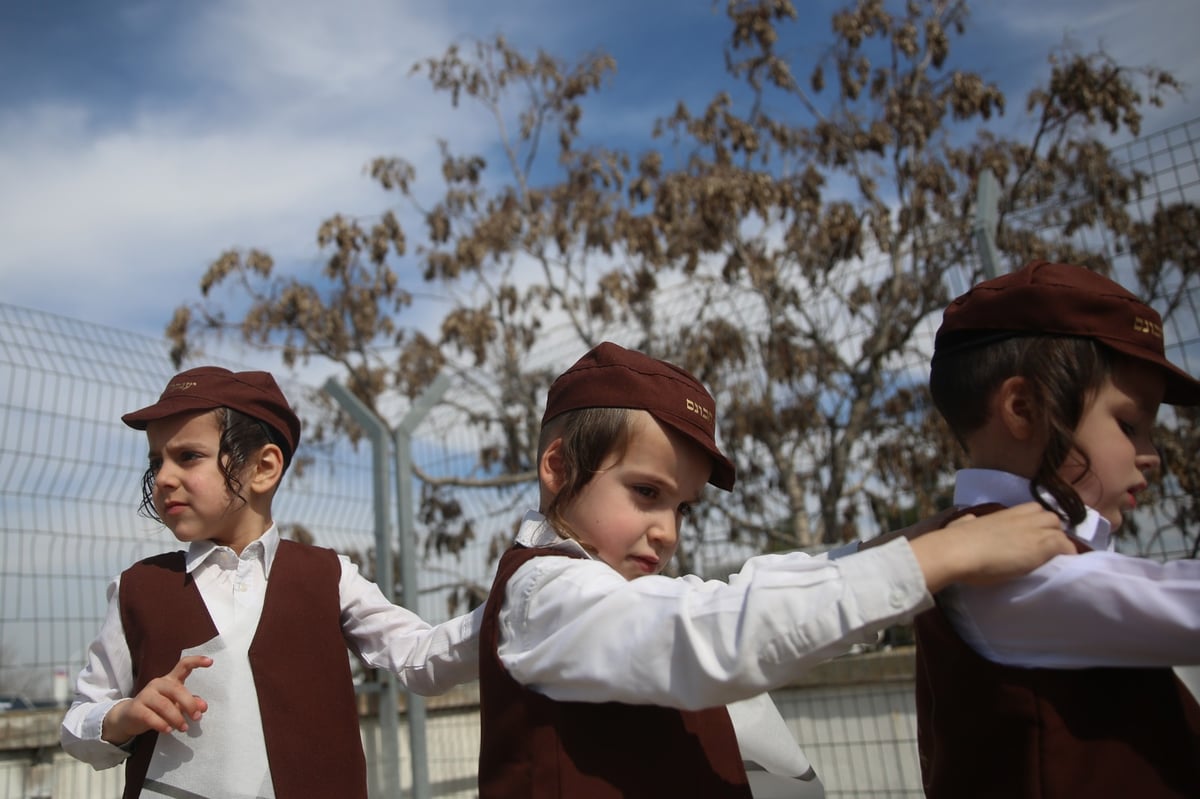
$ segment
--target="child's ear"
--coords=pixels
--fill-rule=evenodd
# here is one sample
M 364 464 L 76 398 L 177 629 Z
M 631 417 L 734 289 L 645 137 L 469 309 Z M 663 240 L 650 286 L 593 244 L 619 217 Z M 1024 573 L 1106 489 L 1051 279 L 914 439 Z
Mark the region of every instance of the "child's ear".
M 557 494 L 563 487 L 566 471 L 562 451 L 562 438 L 556 438 L 544 449 L 538 463 L 538 479 L 543 489 L 548 491 L 552 494 Z
M 261 493 L 269 492 L 277 486 L 282 477 L 284 469 L 284 460 L 282 452 L 279 446 L 274 444 L 267 444 L 259 450 L 255 460 L 251 465 L 253 472 L 251 476 L 251 487 Z
M 1027 378 L 1015 376 L 1005 380 L 997 390 L 995 407 L 1001 421 L 1011 436 L 1018 441 L 1028 441 L 1037 431 L 1035 403 Z

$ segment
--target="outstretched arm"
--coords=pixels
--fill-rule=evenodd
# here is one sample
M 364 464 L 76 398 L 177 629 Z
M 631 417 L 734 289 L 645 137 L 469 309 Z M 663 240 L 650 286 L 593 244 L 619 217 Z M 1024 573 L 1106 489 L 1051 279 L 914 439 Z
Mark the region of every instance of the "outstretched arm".
M 753 557 L 728 581 L 650 576 L 628 581 L 601 561 L 549 556 L 537 557 L 522 565 L 508 582 L 499 621 L 501 662 L 516 680 L 552 698 L 567 701 L 616 701 L 694 709 L 728 704 L 786 684 L 809 667 L 845 652 L 855 643 L 873 640 L 876 633 L 931 604 L 922 572 L 907 542 L 899 539 L 886 546 L 832 560 L 797 552 Z
M 787 683 L 803 670 L 847 651 L 852 644 L 873 639 L 874 634 L 930 605 L 929 585 L 935 590 L 955 580 L 987 581 L 1025 572 L 1070 546 L 1055 517 L 1034 506 L 971 520 L 921 537 L 921 551 L 901 540 L 833 560 L 794 553 L 753 557 L 728 582 L 654 576 L 627 581 L 601 561 L 539 556 L 520 567 L 507 584 L 500 619 L 500 658 L 514 679 L 552 698 L 571 701 L 618 701 L 695 709 L 734 702 Z
M 441 694 L 453 686 L 478 679 L 479 633 L 483 608 L 436 625 L 428 624 L 415 613 L 388 601 L 378 586 L 361 575 L 352 563 L 342 557 L 343 572 L 339 588 L 341 598 L 343 634 L 351 647 L 370 666 L 394 672 L 406 689 L 421 695 Z

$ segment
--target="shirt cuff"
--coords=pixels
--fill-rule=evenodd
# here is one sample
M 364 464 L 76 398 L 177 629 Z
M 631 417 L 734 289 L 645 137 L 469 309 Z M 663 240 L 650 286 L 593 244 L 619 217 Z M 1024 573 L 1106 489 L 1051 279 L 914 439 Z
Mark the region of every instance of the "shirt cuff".
M 121 744 L 113 744 L 103 739 L 103 725 L 108 713 L 117 705 L 131 700 L 130 696 L 110 702 L 102 703 L 92 710 L 85 719 L 83 729 L 85 739 L 94 739 L 102 743 L 110 745 L 127 753 L 131 752 L 136 736 Z
M 901 537 L 883 545 L 858 552 L 839 561 L 845 582 L 858 596 L 858 602 L 867 618 L 905 618 L 932 606 L 933 600 L 926 586 L 924 575 L 907 539 Z

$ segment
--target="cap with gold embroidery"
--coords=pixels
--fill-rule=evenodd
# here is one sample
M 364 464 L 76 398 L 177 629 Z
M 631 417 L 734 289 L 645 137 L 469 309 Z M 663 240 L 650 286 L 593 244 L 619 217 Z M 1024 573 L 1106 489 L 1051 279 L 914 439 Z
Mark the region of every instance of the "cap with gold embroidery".
M 562 413 L 583 408 L 621 408 L 645 410 L 657 420 L 699 444 L 712 457 L 713 467 L 709 482 L 719 488 L 731 490 L 736 480 L 736 468 L 717 446 L 715 439 L 716 408 L 714 399 L 695 377 L 682 368 L 610 342 L 604 342 L 592 349 L 555 380 L 548 393 L 543 425 Z
M 184 371 L 171 378 L 157 402 L 144 408 L 122 415 L 122 422 L 135 429 L 145 430 L 149 422 L 177 414 L 227 407 L 245 414 L 265 424 L 277 433 L 286 464 L 290 462 L 300 438 L 301 424 L 272 375 L 264 371 L 233 372 L 222 367 L 204 366 Z
M 1165 403 L 1175 405 L 1200 405 L 1200 382 L 1166 359 L 1161 315 L 1119 284 L 1087 268 L 1069 264 L 1034 261 L 1016 271 L 978 284 L 945 308 L 942 324 L 935 337 L 934 359 L 1015 335 L 1052 335 L 1090 337 L 1122 354 L 1161 367 L 1166 379 Z

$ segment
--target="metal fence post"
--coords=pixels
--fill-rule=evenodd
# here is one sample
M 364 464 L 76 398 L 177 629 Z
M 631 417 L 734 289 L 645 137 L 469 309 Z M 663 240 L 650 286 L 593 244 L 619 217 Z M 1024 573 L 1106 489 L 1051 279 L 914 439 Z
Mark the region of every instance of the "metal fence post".
M 399 531 L 402 592 L 404 606 L 415 612 L 419 601 L 419 590 L 417 572 L 417 545 L 415 529 L 415 504 L 413 498 L 413 468 L 411 445 L 413 432 L 430 411 L 441 399 L 451 384 L 447 374 L 441 373 L 411 407 L 394 432 L 395 475 L 397 484 L 397 512 Z M 425 702 L 424 698 L 408 692 L 408 718 L 413 794 L 414 799 L 429 799 L 431 795 L 428 767 Z
M 331 378 L 324 385 L 323 390 L 343 408 L 365 432 L 372 442 L 372 476 L 375 519 L 376 581 L 387 600 L 394 602 L 394 580 L 388 520 L 388 494 L 386 449 L 391 438 L 389 429 L 376 415 L 346 388 Z M 378 712 L 380 728 L 380 759 L 377 770 L 383 774 L 381 783 L 371 774 L 372 795 L 394 799 L 401 796 L 399 771 L 398 694 L 396 674 L 384 670 L 378 701 Z
M 999 255 L 995 243 L 995 236 L 998 220 L 999 183 L 990 169 L 985 169 L 979 176 L 977 191 L 973 231 L 985 277 L 990 280 L 999 274 Z

